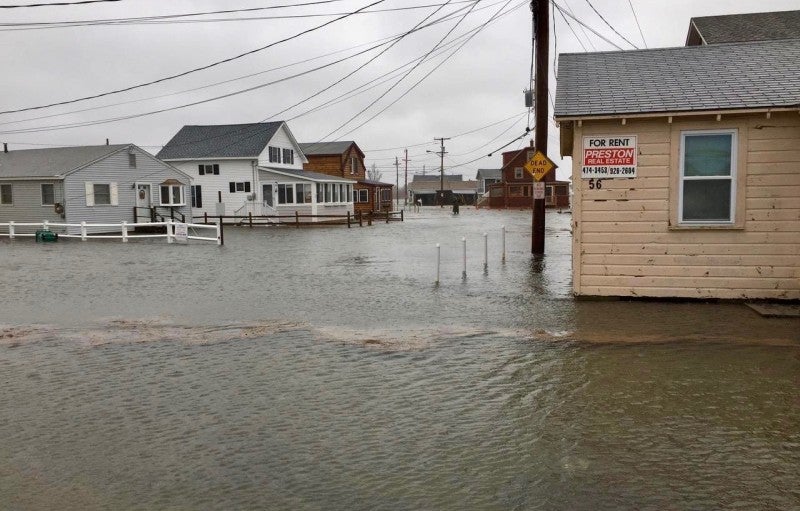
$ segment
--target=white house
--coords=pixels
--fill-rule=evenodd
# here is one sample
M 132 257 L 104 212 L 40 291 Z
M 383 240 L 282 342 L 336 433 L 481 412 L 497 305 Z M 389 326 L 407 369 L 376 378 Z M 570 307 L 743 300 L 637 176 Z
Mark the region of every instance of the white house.
M 295 138 L 284 121 L 263 123 L 227 125 L 184 126 L 162 149 L 156 156 L 192 176 L 191 199 L 195 216 L 210 215 L 245 216 L 249 213 L 256 215 L 287 215 L 297 213 L 305 215 L 342 215 L 353 212 L 352 189 L 356 181 L 302 170 L 307 160 Z

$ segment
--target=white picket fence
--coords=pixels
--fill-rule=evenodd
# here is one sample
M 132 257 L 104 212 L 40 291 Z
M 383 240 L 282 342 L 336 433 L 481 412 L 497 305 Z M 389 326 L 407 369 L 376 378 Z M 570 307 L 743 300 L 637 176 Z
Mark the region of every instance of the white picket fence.
M 46 221 L 31 223 L 12 222 L 0 223 L 0 237 L 6 237 L 13 239 L 20 237 L 35 237 L 36 233 L 19 233 L 16 229 L 26 227 L 47 230 L 54 228 L 66 228 L 73 227 L 80 228 L 80 234 L 69 234 L 69 231 L 57 233 L 59 238 L 79 238 L 83 241 L 99 239 L 121 239 L 123 243 L 131 240 L 151 238 L 166 238 L 167 244 L 185 240 L 212 241 L 222 245 L 222 236 L 219 224 L 197 224 L 176 222 L 169 219 L 163 222 L 130 223 L 126 222 L 116 223 L 94 223 L 82 222 L 78 224 L 58 223 Z M 136 233 L 130 231 L 140 226 L 145 227 L 166 226 L 165 233 Z M 98 234 L 88 234 L 89 229 L 95 228 L 108 229 L 108 233 Z M 201 229 L 214 232 L 208 236 L 201 236 L 191 233 Z M 120 234 L 109 234 L 118 230 Z

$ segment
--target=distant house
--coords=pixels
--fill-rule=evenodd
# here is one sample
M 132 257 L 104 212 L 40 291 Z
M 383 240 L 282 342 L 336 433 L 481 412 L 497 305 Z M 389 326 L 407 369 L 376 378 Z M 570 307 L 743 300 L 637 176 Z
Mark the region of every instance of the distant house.
M 524 165 L 536 153 L 531 140 L 531 145 L 518 150 L 503 153 L 503 167 L 499 170 L 500 180 L 487 185 L 487 192 L 480 205 L 495 209 L 508 209 L 531 208 L 533 204 L 533 177 L 525 170 Z M 556 181 L 554 170 L 544 176 L 545 188 L 545 207 L 569 208 L 569 181 Z
M 600 296 L 747 299 L 800 299 L 800 66 L 800 37 L 786 38 L 800 33 L 797 12 L 694 18 L 685 47 L 631 51 L 560 55 L 555 111 L 561 134 L 561 154 L 573 158 L 573 290 L 576 295 Z M 714 43 L 751 37 L 756 41 Z M 750 25 L 753 19 L 764 19 L 770 22 Z M 774 30 L 776 38 L 764 37 Z
M 502 174 L 501 169 L 478 169 L 476 177 L 477 185 L 477 192 L 479 196 L 482 195 L 488 191 L 488 186 L 492 184 L 499 183 L 502 181 Z
M 189 197 L 190 176 L 156 158 L 133 144 L 121 144 L 7 151 L 7 144 L 0 156 L 0 222 L 34 222 L 45 221 L 75 224 L 83 221 L 93 223 L 149 222 L 154 216 L 159 219 L 173 217 L 189 220 L 192 215 Z M 80 227 L 69 228 L 71 234 L 80 233 Z M 103 228 L 90 228 L 87 232 L 101 232 Z
M 303 166 L 305 170 L 338 177 L 357 180 L 352 192 L 355 212 L 392 211 L 392 192 L 394 185 L 366 179 L 366 168 L 364 162 L 364 154 L 354 141 L 338 141 L 336 142 L 301 143 L 300 146 L 308 161 Z
M 449 205 L 457 200 L 460 204 L 471 205 L 476 204 L 477 190 L 477 182 L 473 180 L 464 180 L 462 175 L 442 175 L 431 174 L 429 175 L 414 175 L 412 181 L 408 184 L 409 196 L 412 202 L 419 201 L 423 205 Z
M 185 126 L 162 148 L 157 157 L 192 175 L 195 182 L 190 192 L 195 215 L 228 216 L 301 214 L 310 215 L 339 215 L 353 212 L 352 191 L 357 180 L 302 170 L 308 161 L 285 121 L 247 124 Z

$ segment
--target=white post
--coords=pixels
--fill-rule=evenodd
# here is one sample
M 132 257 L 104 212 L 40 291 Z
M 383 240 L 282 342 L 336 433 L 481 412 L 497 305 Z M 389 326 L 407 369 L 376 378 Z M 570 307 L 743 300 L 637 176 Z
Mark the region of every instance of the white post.
M 170 244 L 174 242 L 172 229 L 173 225 L 171 219 L 166 219 L 166 229 L 167 243 L 171 243 Z
M 440 244 L 437 243 L 436 246 L 437 253 L 436 260 L 436 279 L 435 284 L 438 286 L 440 282 L 440 259 L 441 253 Z
M 9 239 L 15 239 L 15 228 L 14 221 L 10 221 L 9 224 Z
M 87 226 L 85 221 L 81 221 L 81 238 L 82 242 L 87 240 Z
M 46 220 L 42 223 L 43 230 L 49 230 L 49 222 Z
M 122 237 L 123 244 L 128 242 L 128 231 L 127 222 L 123 221 L 121 225 Z
M 488 234 L 484 232 L 483 236 L 484 240 L 484 273 L 488 273 Z
M 221 221 L 218 221 L 216 227 L 217 246 L 222 244 L 221 233 Z
M 504 225 L 501 227 L 502 235 L 502 256 L 501 260 L 503 264 L 506 260 L 506 229 Z
M 467 277 L 466 266 L 467 268 L 467 255 L 466 238 L 462 236 L 463 254 L 463 262 L 462 279 L 466 279 Z

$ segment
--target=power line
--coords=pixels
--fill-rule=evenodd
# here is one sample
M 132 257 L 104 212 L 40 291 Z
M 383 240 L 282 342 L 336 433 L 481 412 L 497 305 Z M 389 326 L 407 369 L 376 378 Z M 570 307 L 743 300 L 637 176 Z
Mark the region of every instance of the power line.
M 581 25 L 578 25 L 587 41 L 594 51 L 596 48 L 586 32 L 585 28 Z M 565 4 L 569 12 L 574 15 L 574 11 L 567 0 L 564 0 L 564 4 Z M 571 26 L 564 16 L 563 13 L 562 15 L 570 28 Z M 575 34 L 578 40 L 577 34 Z M 553 2 L 554 6 L 556 4 Z
M 632 12 L 643 42 L 643 43 L 646 49 L 647 48 L 647 44 L 640 24 L 635 10 L 631 1 L 632 0 L 628 0 Z
M 554 0 L 551 0 L 552 5 L 560 11 L 564 15 L 568 16 L 581 25 L 589 30 L 601 39 L 619 50 L 623 50 L 623 48 L 618 45 L 578 18 L 572 14 L 568 12 L 563 10 Z
M 553 18 L 554 16 L 553 25 L 554 29 L 553 31 L 555 35 L 555 26 L 556 28 L 555 19 L 555 12 L 558 11 L 561 15 L 562 18 L 565 22 L 575 37 L 575 38 L 584 50 L 585 52 L 589 50 L 586 47 L 580 39 L 569 21 L 566 17 L 561 10 L 556 8 L 557 9 L 553 9 Z M 587 36 L 587 41 L 591 43 Z M 554 67 L 555 65 L 555 59 L 554 61 Z M 582 30 L 584 28 L 581 26 Z
M 0 9 L 29 8 L 41 7 L 62 6 L 66 6 L 90 4 L 99 3 L 118 2 L 123 0 L 80 0 L 82 1 L 68 2 L 44 3 L 31 4 L 15 5 L 0 5 Z
M 592 9 L 611 30 L 628 43 L 636 49 L 640 49 L 639 48 L 614 28 L 593 5 L 590 0 L 586 0 L 587 3 Z
M 155 80 L 123 88 L 94 95 L 43 105 L 12 110 L 0 111 L 0 115 L 40 109 L 94 99 L 124 92 L 185 76 L 199 71 L 204 70 L 248 56 L 302 36 L 344 19 L 375 5 L 382 3 L 387 0 L 377 0 L 355 11 L 334 19 L 291 36 L 258 48 L 203 66 Z

